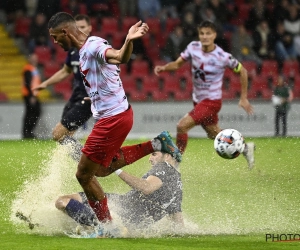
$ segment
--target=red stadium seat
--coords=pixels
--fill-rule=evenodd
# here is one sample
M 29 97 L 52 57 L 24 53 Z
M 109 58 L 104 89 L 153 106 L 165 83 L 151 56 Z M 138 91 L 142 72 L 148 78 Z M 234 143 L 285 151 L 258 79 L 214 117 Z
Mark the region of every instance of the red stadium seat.
M 58 48 L 56 51 L 56 53 L 55 58 L 58 64 L 63 65 L 65 63 L 67 56 L 67 52 L 62 49 L 63 48 Z
M 28 17 L 21 17 L 23 18 L 19 18 L 15 21 L 15 25 L 14 32 L 16 36 L 20 36 L 26 38 L 29 36 L 29 30 L 32 19 Z
M 122 26 L 121 24 L 122 30 L 122 31 L 126 31 L 127 32 L 130 28 L 133 25 L 138 22 L 138 18 L 131 16 L 132 17 L 128 16 L 125 16 L 122 21 Z
M 178 18 L 168 18 L 166 22 L 166 33 L 168 34 L 173 31 L 174 31 L 175 26 L 180 24 L 180 19 Z
M 99 25 L 100 27 L 99 22 L 97 17 L 90 17 L 91 24 L 92 28 L 92 33 L 98 31 L 99 29 Z
M 248 71 L 248 75 L 251 76 L 255 76 L 257 73 L 257 64 L 255 62 L 251 61 L 243 61 L 242 64 L 244 68 Z
M 276 60 L 264 60 L 262 63 L 261 70 L 260 74 L 265 75 L 277 75 L 278 73 L 278 64 Z
M 70 75 L 69 77 L 65 79 L 61 82 L 54 85 L 54 92 L 63 96 L 64 100 L 68 100 L 70 98 L 72 91 L 71 82 L 72 84 L 73 75 Z
M 131 65 L 131 74 L 135 76 L 144 76 L 149 74 L 149 65 L 147 61 L 141 60 L 134 60 Z
M 259 98 L 270 99 L 272 95 L 272 90 L 269 88 L 268 79 L 267 77 L 258 76 L 252 78 L 248 93 L 248 96 L 250 96 L 254 98 Z
M 283 67 L 282 72 L 284 75 L 289 77 L 290 76 L 294 76 L 298 74 L 299 74 L 299 65 L 298 61 L 287 61 L 287 60 L 283 62 Z
M 147 25 L 148 23 L 149 29 L 149 33 L 156 34 L 160 34 L 161 32 L 160 20 L 157 18 L 148 18 L 146 21 Z
M 35 47 L 34 53 L 37 55 L 39 64 L 41 64 L 43 65 L 47 63 L 52 60 L 52 53 L 50 48 L 46 46 L 39 46 Z
M 180 68 L 175 71 L 175 74 L 179 77 L 183 75 L 185 76 L 186 74 L 190 74 L 191 76 L 191 66 L 189 62 L 187 62 L 183 64 Z
M 240 20 L 247 20 L 249 15 L 250 10 L 252 7 L 252 5 L 247 3 L 243 3 L 239 5 L 238 8 L 238 15 Z
M 101 21 L 101 31 L 106 33 L 110 33 L 114 35 L 115 34 L 117 33 L 119 29 L 118 28 L 118 20 L 112 17 L 103 17 Z
M 53 61 L 53 60 L 45 64 L 44 65 L 44 75 L 46 78 L 50 78 L 53 75 L 62 68 L 59 63 L 58 65 L 57 61 Z

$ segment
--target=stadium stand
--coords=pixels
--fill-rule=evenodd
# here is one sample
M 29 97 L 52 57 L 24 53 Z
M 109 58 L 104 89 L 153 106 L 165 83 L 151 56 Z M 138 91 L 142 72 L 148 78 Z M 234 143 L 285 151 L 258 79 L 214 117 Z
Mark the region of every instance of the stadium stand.
M 169 74 L 161 74 L 159 78 L 153 75 L 152 69 L 149 69 L 149 62 L 133 60 L 130 73 L 127 69 L 127 65 L 120 65 L 122 79 L 125 90 L 133 101 L 145 101 L 149 100 L 162 101 L 173 99 L 179 101 L 190 100 L 191 96 L 192 86 L 190 72 L 190 65 L 186 64 L 175 73 Z M 88 6 L 84 1 L 79 1 L 79 13 L 90 15 L 94 35 L 100 36 L 106 39 L 117 49 L 121 47 L 127 31 L 131 26 L 139 20 L 137 12 L 135 16 L 119 16 L 120 12 L 117 0 L 105 1 Z M 247 69 L 250 83 L 249 90 L 249 94 L 252 99 L 268 100 L 272 89 L 272 79 L 281 73 L 289 77 L 294 79 L 294 90 L 298 92 L 299 86 L 299 61 L 284 61 L 282 65 L 272 58 L 272 59 L 263 60 L 261 67 L 250 61 L 242 61 L 243 65 Z M 164 46 L 168 35 L 173 30 L 176 25 L 181 24 L 181 18 L 173 18 L 161 19 L 160 16 L 148 18 L 146 21 L 150 28 L 149 33 L 142 38 L 148 58 L 153 62 L 153 65 L 161 65 L 166 63 L 161 61 L 161 50 Z M 52 50 L 46 46 L 36 48 L 35 51 L 39 56 L 39 62 L 44 70 L 44 77 L 48 77 L 65 62 L 66 53 L 55 45 Z M 228 43 L 228 47 L 230 52 L 230 39 L 235 26 L 248 20 L 250 10 L 253 6 L 253 2 L 244 0 L 236 0 L 233 7 L 237 9 L 237 17 L 231 16 L 228 20 L 228 24 L 224 25 L 223 37 Z M 224 75 L 223 98 L 231 100 L 239 96 L 240 86 L 239 78 L 231 70 L 226 70 Z M 31 21 L 31 17 L 21 16 L 15 20 L 14 31 L 15 37 L 22 37 L 25 42 Z M 55 88 L 58 93 L 62 93 L 71 90 L 65 82 Z M 164 89 L 155 89 L 149 86 L 149 78 L 156 88 L 158 83 L 153 83 L 156 81 L 164 81 Z M 61 10 L 67 10 L 69 1 L 65 0 L 60 1 Z M 145 80 L 146 93 L 139 85 L 137 78 Z M 267 1 L 266 5 L 269 11 L 273 10 L 275 4 L 271 1 Z M 0 90 L 11 101 L 10 95 Z M 16 70 L 12 77 L 16 77 L 16 73 L 20 68 L 20 64 L 18 70 Z M 295 94 L 296 99 L 300 97 L 300 94 Z M 227 5 L 233 6 L 231 2 Z M 64 94 L 65 99 L 68 94 Z M 182 10 L 178 8 L 179 13 Z M 248 30 L 250 34 L 253 32 Z

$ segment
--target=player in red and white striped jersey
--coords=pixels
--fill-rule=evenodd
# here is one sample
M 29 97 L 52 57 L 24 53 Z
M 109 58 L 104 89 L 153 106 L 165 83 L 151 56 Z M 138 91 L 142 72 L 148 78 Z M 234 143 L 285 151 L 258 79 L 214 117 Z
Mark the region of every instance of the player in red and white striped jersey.
M 61 11 L 50 18 L 48 25 L 50 36 L 54 39 L 54 43 L 58 43 L 64 50 L 69 50 L 72 46 L 79 50 L 80 60 L 80 70 L 86 90 L 91 102 L 93 116 L 97 121 L 82 150 L 82 154 L 78 165 L 76 176 L 86 195 L 89 203 L 96 215 L 99 221 L 104 222 L 112 221 L 107 204 L 107 198 L 102 188 L 96 178 L 96 176 L 103 177 L 110 174 L 122 166 L 127 165 L 157 150 L 168 153 L 175 157 L 181 161 L 181 156 L 179 151 L 168 133 L 164 131 L 158 136 L 150 141 L 136 145 L 121 147 L 132 127 L 133 123 L 133 111 L 126 98 L 119 74 L 119 64 L 128 62 L 132 52 L 133 45 L 132 41 L 141 37 L 148 32 L 148 25 L 139 21 L 130 28 L 124 43 L 120 50 L 113 49 L 106 40 L 94 36 L 90 37 L 86 34 L 80 31 L 76 25 L 74 18 L 69 14 Z
M 221 130 L 218 123 L 218 114 L 221 109 L 222 103 L 222 88 L 224 72 L 227 67 L 231 69 L 236 73 L 240 75 L 241 89 L 239 104 L 248 114 L 253 114 L 253 108 L 247 98 L 247 94 L 248 80 L 247 71 L 240 62 L 235 59 L 231 54 L 226 52 L 214 43 L 217 34 L 215 25 L 209 21 L 204 21 L 198 26 L 199 41 L 194 41 L 189 44 L 176 61 L 170 62 L 165 65 L 155 67 L 154 71 L 156 75 L 165 71 L 174 71 L 181 67 L 185 62 L 190 61 L 193 85 L 193 95 L 194 109 L 185 115 L 177 124 L 177 145 L 182 153 L 185 151 L 188 140 L 188 131 L 197 125 L 201 125 L 207 134 L 208 138 L 213 139 Z M 252 169 L 254 165 L 254 144 L 252 142 L 247 143 L 243 153 L 247 160 L 249 169 Z

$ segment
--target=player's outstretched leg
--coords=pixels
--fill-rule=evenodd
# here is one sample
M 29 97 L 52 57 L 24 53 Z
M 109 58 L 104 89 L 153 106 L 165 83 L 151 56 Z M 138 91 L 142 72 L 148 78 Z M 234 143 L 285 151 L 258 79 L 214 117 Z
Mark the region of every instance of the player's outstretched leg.
M 255 161 L 254 156 L 255 144 L 252 142 L 248 142 L 247 144 L 246 142 L 245 148 L 243 152 L 243 154 L 247 161 L 249 170 L 252 170 L 254 166 Z

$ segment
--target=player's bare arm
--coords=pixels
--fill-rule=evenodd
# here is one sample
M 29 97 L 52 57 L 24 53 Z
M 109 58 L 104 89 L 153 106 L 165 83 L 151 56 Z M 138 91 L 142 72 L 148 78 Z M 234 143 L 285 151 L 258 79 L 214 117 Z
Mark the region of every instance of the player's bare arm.
M 154 72 L 158 77 L 159 73 L 166 71 L 174 71 L 181 67 L 186 61 L 183 60 L 182 57 L 178 57 L 176 61 L 173 61 L 166 64 L 162 66 L 155 66 L 154 71 Z
M 72 73 L 72 68 L 71 68 L 64 64 L 63 68 L 62 68 L 53 75 L 50 78 L 43 82 L 38 86 L 32 89 L 33 90 L 42 90 L 46 88 L 50 85 L 55 84 L 63 80 L 67 77 Z
M 240 74 L 241 89 L 241 93 L 240 97 L 239 106 L 243 108 L 248 114 L 253 114 L 253 108 L 251 104 L 249 102 L 247 98 L 248 88 L 248 74 L 246 69 L 240 64 L 240 68 L 241 67 L 238 73 Z
M 142 23 L 142 21 L 139 21 L 129 29 L 129 30 L 124 43 L 121 49 L 120 50 L 110 49 L 106 52 L 106 59 L 108 63 L 115 64 L 127 63 L 129 60 L 133 49 L 133 45 L 132 41 L 136 39 L 140 38 L 146 34 L 148 32 L 149 28 L 147 24 L 146 23 Z
M 146 179 L 139 178 L 131 175 L 123 171 L 119 174 L 119 177 L 130 186 L 135 189 L 142 192 L 143 194 L 148 195 L 159 189 L 162 185 L 163 184 L 161 180 L 158 177 L 151 175 Z

